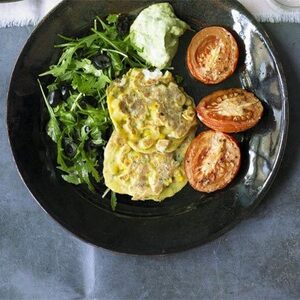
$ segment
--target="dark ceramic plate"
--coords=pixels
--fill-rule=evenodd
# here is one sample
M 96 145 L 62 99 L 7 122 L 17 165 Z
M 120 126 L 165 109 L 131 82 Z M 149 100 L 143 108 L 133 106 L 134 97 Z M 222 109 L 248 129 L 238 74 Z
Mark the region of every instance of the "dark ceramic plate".
M 288 105 L 285 78 L 276 53 L 265 31 L 243 7 L 235 1 L 227 0 L 175 0 L 171 1 L 177 15 L 188 23 L 197 31 L 206 26 L 219 25 L 226 27 L 234 34 L 240 44 L 241 56 L 238 68 L 233 77 L 221 84 L 214 86 L 204 86 L 190 77 L 185 66 L 185 52 L 192 35 L 188 33 L 182 38 L 177 56 L 174 60 L 175 73 L 184 77 L 184 88 L 198 103 L 199 99 L 215 90 L 230 87 L 244 87 L 254 92 L 264 103 L 265 113 L 260 123 L 253 129 L 237 136 L 240 142 L 243 156 L 241 169 L 238 176 L 230 186 L 221 191 L 210 194 L 204 194 L 194 191 L 188 185 L 174 197 L 159 204 L 152 202 L 130 202 L 128 196 L 120 196 L 116 212 L 111 212 L 109 199 L 101 200 L 99 194 L 93 194 L 83 187 L 77 187 L 62 181 L 59 171 L 55 167 L 55 155 L 44 129 L 44 117 L 45 111 L 37 83 L 38 74 L 44 71 L 57 60 L 60 52 L 52 47 L 59 42 L 58 33 L 68 36 L 77 36 L 87 29 L 96 15 L 105 16 L 106 14 L 134 11 L 142 8 L 156 1 L 136 0 L 85 0 L 83 1 L 65 1 L 47 16 L 31 35 L 18 60 L 12 77 L 8 99 L 8 110 L 7 117 L 9 136 L 14 157 L 22 178 L 35 198 L 50 215 L 67 229 L 82 239 L 98 246 L 122 252 L 142 254 L 157 254 L 174 252 L 190 248 L 216 238 L 231 228 L 251 212 L 260 202 L 274 179 L 284 152 L 288 125 Z M 102 193 L 106 187 L 100 185 L 98 193 Z

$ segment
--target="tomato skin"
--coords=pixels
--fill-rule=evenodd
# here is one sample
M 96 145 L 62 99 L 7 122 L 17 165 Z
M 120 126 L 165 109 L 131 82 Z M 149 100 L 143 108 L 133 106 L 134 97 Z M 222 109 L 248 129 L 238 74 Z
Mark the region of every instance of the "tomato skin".
M 196 109 L 198 117 L 205 125 L 214 130 L 229 133 L 241 132 L 249 129 L 255 126 L 261 118 L 264 110 L 262 105 L 258 98 L 252 93 L 240 88 L 234 88 L 230 89 L 217 91 L 203 98 L 199 103 Z M 231 114 L 230 108 L 234 112 Z
M 236 41 L 230 32 L 225 29 L 224 27 L 212 26 L 203 29 L 196 34 L 191 41 L 187 51 L 187 66 L 192 76 L 205 84 L 216 84 L 222 82 L 233 74 L 237 66 L 239 55 L 239 49 Z
M 185 156 L 185 171 L 189 182 L 195 190 L 208 193 L 225 188 L 235 177 L 239 171 L 241 159 L 241 153 L 237 141 L 229 135 L 211 130 L 209 130 L 201 133 L 193 140 L 188 149 Z

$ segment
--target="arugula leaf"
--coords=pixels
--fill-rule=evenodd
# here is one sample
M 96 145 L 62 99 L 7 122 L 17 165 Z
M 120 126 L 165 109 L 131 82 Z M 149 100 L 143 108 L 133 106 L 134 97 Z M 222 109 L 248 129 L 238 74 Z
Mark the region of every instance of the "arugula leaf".
M 122 61 L 119 54 L 117 52 L 110 50 L 108 50 L 110 58 L 112 59 L 112 63 L 114 72 L 114 76 L 117 77 L 118 77 L 124 68 Z
M 96 77 L 92 75 L 86 74 L 82 74 L 80 75 L 75 73 L 74 75 L 73 73 L 72 86 L 73 88 L 78 90 L 79 92 L 83 94 L 92 96 L 96 94 L 97 94 L 97 92 L 104 89 L 108 83 L 112 82 L 111 81 L 108 76 L 104 75 L 100 77 Z
M 51 138 L 54 142 L 57 142 L 61 133 L 60 134 L 60 129 L 57 121 L 56 118 L 50 118 L 50 120 L 47 125 L 47 133 Z
M 45 94 L 40 81 L 38 79 L 39 86 L 45 103 L 49 113 L 50 117 L 50 119 L 47 125 L 47 132 L 48 134 L 56 144 L 61 134 L 60 128 L 54 112 L 52 108 L 49 104 L 48 102 Z
M 62 178 L 69 183 L 71 183 L 77 185 L 81 184 L 82 183 L 80 179 L 77 174 L 73 174 L 68 175 L 62 175 Z
M 111 14 L 107 17 L 106 21 L 107 19 L 108 24 L 113 24 L 117 23 L 118 19 L 118 16 L 120 15 L 116 14 Z
M 117 204 L 117 200 L 116 193 L 112 191 L 111 192 L 111 207 L 113 211 L 115 211 Z
M 73 46 L 74 47 L 66 48 L 59 60 L 57 65 L 54 65 L 50 67 L 50 70 L 40 75 L 41 76 L 49 75 L 53 75 L 55 77 L 64 76 L 68 68 L 72 61 L 73 56 L 75 52 L 77 49 L 77 47 Z

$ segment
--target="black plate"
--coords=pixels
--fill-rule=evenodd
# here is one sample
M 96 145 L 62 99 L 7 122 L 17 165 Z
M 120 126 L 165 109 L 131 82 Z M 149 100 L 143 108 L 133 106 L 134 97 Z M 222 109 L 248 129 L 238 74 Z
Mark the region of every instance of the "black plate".
M 253 129 L 236 137 L 241 141 L 242 157 L 242 166 L 238 176 L 232 184 L 224 190 L 207 195 L 193 191 L 188 185 L 174 197 L 159 204 L 152 202 L 130 202 L 126 196 L 119 196 L 119 202 L 116 213 L 111 211 L 108 199 L 102 200 L 99 194 L 94 195 L 82 187 L 77 187 L 64 182 L 55 166 L 55 154 L 45 133 L 43 118 L 45 111 L 37 83 L 38 74 L 44 71 L 57 60 L 60 52 L 52 47 L 59 42 L 58 33 L 68 36 L 76 36 L 87 29 L 96 15 L 104 16 L 110 13 L 128 12 L 142 8 L 156 1 L 108 0 L 86 0 L 84 1 L 64 1 L 43 20 L 30 37 L 19 58 L 12 76 L 8 100 L 7 120 L 10 142 L 17 166 L 24 181 L 33 195 L 44 209 L 57 221 L 77 236 L 95 245 L 122 252 L 142 254 L 157 254 L 175 252 L 196 246 L 213 239 L 224 233 L 246 216 L 259 204 L 274 179 L 284 152 L 288 125 L 288 105 L 285 79 L 280 62 L 265 31 L 243 7 L 235 1 L 223 0 L 175 0 L 171 1 L 177 15 L 197 30 L 210 25 L 221 25 L 229 29 L 235 36 L 240 44 L 241 58 L 235 75 L 223 83 L 215 86 L 204 86 L 190 77 L 185 66 L 185 51 L 193 33 L 188 33 L 181 39 L 179 52 L 174 60 L 175 73 L 182 75 L 185 79 L 184 86 L 187 92 L 195 98 L 196 104 L 200 98 L 217 89 L 242 86 L 254 92 L 264 103 L 265 113 L 260 123 Z M 104 191 L 103 185 L 98 192 Z

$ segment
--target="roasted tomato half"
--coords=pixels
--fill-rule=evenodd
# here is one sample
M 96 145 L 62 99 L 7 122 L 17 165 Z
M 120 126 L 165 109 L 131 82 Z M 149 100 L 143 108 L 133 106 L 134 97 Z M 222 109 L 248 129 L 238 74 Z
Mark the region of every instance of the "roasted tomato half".
M 185 156 L 185 171 L 189 182 L 193 188 L 201 192 L 205 192 L 209 193 L 226 187 L 234 178 L 239 170 L 241 157 L 240 150 L 238 145 L 234 138 L 226 134 L 210 130 L 201 133 L 193 140 L 188 149 Z
M 233 88 L 234 89 L 220 90 L 215 92 L 203 98 L 197 106 L 197 113 L 199 118 L 204 124 L 212 129 L 228 133 L 239 132 L 247 130 L 256 125 L 261 118 L 263 113 L 263 107 L 261 102 L 254 94 L 243 89 Z
M 216 84 L 221 82 L 233 74 L 236 68 L 239 56 L 239 51 L 237 43 L 231 33 L 224 28 L 214 26 L 205 28 L 197 33 L 193 38 L 187 50 L 187 63 L 190 73 L 198 80 L 206 84 Z

